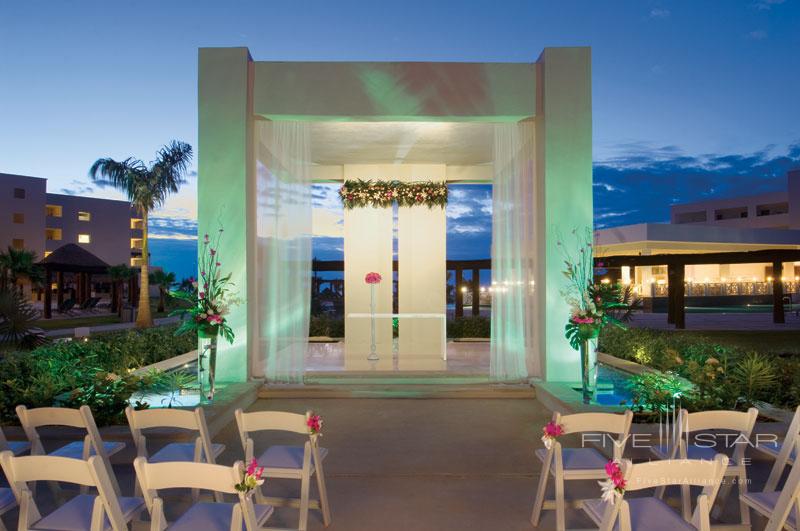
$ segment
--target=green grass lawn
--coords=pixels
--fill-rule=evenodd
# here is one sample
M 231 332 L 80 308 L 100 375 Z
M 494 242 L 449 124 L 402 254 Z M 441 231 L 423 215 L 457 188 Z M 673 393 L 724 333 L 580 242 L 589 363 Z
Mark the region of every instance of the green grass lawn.
M 672 333 L 700 336 L 723 345 L 732 346 L 764 353 L 791 353 L 800 354 L 800 330 L 770 331 L 704 331 L 680 330 Z
M 104 314 L 106 315 L 100 315 L 80 317 L 65 319 L 41 319 L 36 322 L 36 326 L 44 330 L 70 329 L 78 327 L 87 327 L 117 323 L 122 322 L 116 314 L 112 315 Z

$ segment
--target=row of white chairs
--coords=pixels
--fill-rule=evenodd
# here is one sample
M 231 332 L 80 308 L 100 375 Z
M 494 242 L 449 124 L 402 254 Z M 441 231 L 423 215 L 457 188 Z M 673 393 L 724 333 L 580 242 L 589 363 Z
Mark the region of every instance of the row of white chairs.
M 739 490 L 740 528 L 750 528 L 750 509 L 769 518 L 767 530 L 796 529 L 800 516 L 800 465 L 795 466 L 796 457 L 800 451 L 800 408 L 798 406 L 783 440 L 751 441 L 752 433 L 758 414 L 754 407 L 746 411 L 712 411 L 692 413 L 680 409 L 667 443 L 650 447 L 650 453 L 657 460 L 637 465 L 623 459 L 630 432 L 633 415 L 629 410 L 622 414 L 590 413 L 562 415 L 556 411 L 551 420 L 563 428 L 563 434 L 599 433 L 615 435 L 612 445 L 612 459 L 620 462 L 630 491 L 655 487 L 654 496 L 648 498 L 622 499 L 604 509 L 605 502 L 598 500 L 576 500 L 569 507 L 581 508 L 602 529 L 610 529 L 616 524 L 620 530 L 641 529 L 709 529 L 711 515 L 718 520 L 734 482 Z M 538 527 L 543 510 L 556 510 L 556 529 L 564 531 L 566 523 L 565 481 L 574 480 L 605 480 L 608 458 L 594 447 L 566 448 L 556 439 L 549 449 L 538 449 L 535 453 L 543 466 L 535 497 L 531 523 Z M 748 446 L 776 460 L 763 491 L 758 493 L 748 492 L 747 462 L 744 453 Z M 701 445 L 691 436 L 716 430 L 733 433 L 726 440 L 730 455 L 720 452 L 705 440 Z M 681 516 L 674 512 L 661 500 L 668 485 L 679 485 L 681 492 Z M 690 486 L 705 486 L 693 512 L 691 507 Z M 544 499 L 550 477 L 554 481 L 555 499 Z M 787 466 L 793 467 L 781 490 L 777 488 Z
M 170 488 L 191 488 L 194 505 L 169 529 L 181 529 L 193 522 L 205 521 L 202 529 L 238 529 L 259 530 L 273 512 L 273 506 L 289 506 L 299 508 L 299 531 L 307 530 L 309 509 L 320 509 L 325 527 L 331 522 L 322 462 L 328 451 L 318 445 L 319 435 L 310 433 L 307 426 L 308 415 L 270 411 L 246 413 L 239 408 L 235 415 L 246 459 L 249 463 L 256 455 L 252 433 L 260 431 L 283 431 L 307 436 L 303 446 L 272 445 L 256 458 L 266 478 L 287 478 L 300 480 L 300 498 L 267 498 L 259 487 L 254 492 L 255 504 L 249 496 L 240 496 L 237 504 L 224 504 L 224 494 L 238 494 L 233 485 L 241 480 L 241 462 L 229 467 L 216 465 L 215 461 L 225 449 L 225 445 L 212 443 L 202 408 L 191 411 L 172 409 L 135 410 L 127 408 L 126 413 L 137 454 L 134 464 L 136 475 L 134 497 L 123 497 L 109 458 L 126 448 L 124 442 L 105 442 L 101 438 L 90 409 L 46 408 L 29 409 L 18 405 L 17 415 L 29 441 L 7 441 L 0 430 L 0 461 L 11 488 L 0 489 L 0 515 L 20 505 L 19 529 L 84 529 L 91 531 L 102 529 L 122 529 L 145 508 L 150 514 L 153 531 L 166 529 L 162 502 L 156 491 Z M 79 484 L 81 493 L 43 518 L 33 500 L 38 481 L 48 481 L 57 500 L 60 496 L 59 483 Z M 37 430 L 43 426 L 66 426 L 83 429 L 86 433 L 83 441 L 72 442 L 47 453 Z M 145 431 L 152 428 L 177 428 L 198 433 L 194 442 L 170 442 L 151 455 L 148 451 Z M 213 492 L 216 504 L 198 504 L 200 489 Z M 311 477 L 316 477 L 320 500 L 310 500 Z M 97 496 L 87 494 L 89 487 L 97 488 Z M 69 522 L 69 528 L 56 525 L 59 521 Z M 0 518 L 0 531 L 5 529 Z

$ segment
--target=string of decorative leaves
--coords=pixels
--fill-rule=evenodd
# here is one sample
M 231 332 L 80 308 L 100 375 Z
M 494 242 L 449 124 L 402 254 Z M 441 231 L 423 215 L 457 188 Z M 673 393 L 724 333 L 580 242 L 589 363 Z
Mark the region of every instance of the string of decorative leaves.
M 345 209 L 361 208 L 370 206 L 378 208 L 387 208 L 396 203 L 401 207 L 422 206 L 444 208 L 448 201 L 448 190 L 445 182 L 422 181 L 404 182 L 394 180 L 390 181 L 370 180 L 358 180 L 346 180 L 339 191 L 340 198 Z

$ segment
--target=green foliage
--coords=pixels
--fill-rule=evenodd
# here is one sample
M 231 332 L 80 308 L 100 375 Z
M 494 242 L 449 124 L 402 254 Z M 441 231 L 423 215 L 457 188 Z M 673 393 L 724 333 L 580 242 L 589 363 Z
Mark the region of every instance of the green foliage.
M 337 319 L 322 315 L 318 316 L 311 315 L 309 325 L 309 337 L 319 337 L 344 338 L 344 319 Z
M 631 391 L 633 404 L 632 409 L 639 412 L 666 413 L 680 407 L 680 398 L 686 392 L 687 382 L 673 373 L 646 372 L 632 377 L 628 382 L 629 390 Z
M 15 418 L 14 409 L 19 404 L 35 407 L 53 406 L 78 407 L 85 404 L 91 408 L 98 424 L 102 425 L 122 422 L 125 408 L 131 396 L 149 382 L 149 376 L 136 376 L 131 373 L 133 369 L 182 354 L 196 348 L 196 336 L 174 337 L 175 326 L 150 329 L 124 331 L 95 336 L 85 341 L 75 341 L 49 344 L 28 352 L 14 352 L 0 360 L 0 418 L 6 422 Z
M 395 203 L 402 207 L 421 206 L 444 208 L 448 201 L 448 189 L 446 183 L 429 181 L 402 182 L 398 181 L 362 180 L 345 180 L 339 191 L 340 198 L 345 209 L 370 206 L 380 208 L 389 208 Z
M 39 316 L 37 311 L 15 290 L 0 290 L 0 346 L 15 347 L 28 349 L 44 343 L 46 339 L 42 330 L 35 325 Z
M 600 337 L 598 350 L 613 356 L 642 364 L 664 372 L 672 372 L 690 381 L 694 388 L 683 396 L 683 405 L 690 410 L 745 408 L 757 401 L 766 401 L 777 406 L 794 407 L 800 402 L 800 361 L 794 356 L 769 355 L 728 344 L 723 344 L 697 334 L 641 329 L 633 329 L 623 332 L 619 330 L 607 329 Z
M 489 338 L 491 330 L 491 322 L 489 318 L 480 316 L 473 316 L 469 317 L 462 317 L 447 321 L 447 336 L 450 338 Z

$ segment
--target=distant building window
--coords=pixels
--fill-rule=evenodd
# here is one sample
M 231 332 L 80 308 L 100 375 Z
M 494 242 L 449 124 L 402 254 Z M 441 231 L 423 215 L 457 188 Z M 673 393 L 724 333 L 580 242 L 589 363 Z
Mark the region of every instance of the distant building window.
M 720 209 L 715 211 L 715 220 L 725 220 L 741 218 L 748 218 L 748 210 L 746 206 L 741 207 L 736 207 L 732 208 Z
M 91 221 L 91 212 L 79 211 L 78 214 L 78 220 L 81 221 Z
M 12 239 L 12 246 L 14 249 L 21 250 L 25 248 L 24 241 L 24 239 Z
M 13 223 L 18 224 L 24 224 L 25 220 L 24 213 L 13 213 L 12 217 Z
M 676 216 L 676 223 L 680 224 L 685 223 L 699 223 L 707 221 L 707 215 L 706 211 L 696 211 L 694 212 L 688 212 L 678 213 Z
M 143 228 L 143 220 L 139 218 L 131 218 L 130 222 L 130 226 L 131 230 L 142 230 Z
M 787 201 L 782 203 L 778 203 L 761 205 L 756 205 L 757 212 L 757 216 L 768 216 L 784 214 L 788 214 L 788 205 Z
M 45 231 L 46 240 L 51 241 L 58 241 L 62 240 L 62 229 L 55 229 L 47 228 Z
M 46 216 L 51 217 L 62 217 L 62 207 L 58 205 L 46 205 Z
M 89 234 L 78 234 L 78 242 L 80 243 L 84 243 L 86 244 L 91 243 L 91 238 Z
M 26 192 L 24 188 L 14 188 L 13 192 L 14 196 L 14 198 L 19 199 L 25 199 L 26 197 Z
M 142 265 L 142 258 L 140 257 L 133 257 L 130 259 L 130 263 L 131 267 L 137 267 Z
M 47 258 L 51 253 L 52 255 L 52 251 L 45 251 L 44 253 L 44 257 Z

